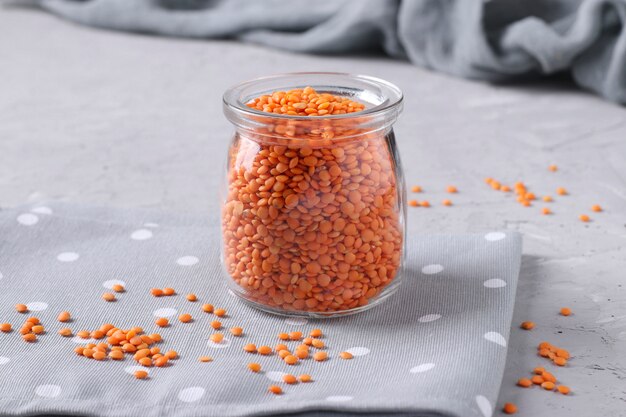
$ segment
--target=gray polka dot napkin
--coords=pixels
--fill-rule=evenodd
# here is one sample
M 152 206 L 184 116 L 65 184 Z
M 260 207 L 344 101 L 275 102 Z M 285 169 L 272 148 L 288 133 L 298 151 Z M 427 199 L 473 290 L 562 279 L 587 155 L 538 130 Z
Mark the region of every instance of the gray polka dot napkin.
M 489 417 L 493 412 L 502 377 L 520 263 L 521 241 L 519 234 L 496 232 L 462 235 L 423 235 L 410 237 L 403 284 L 398 292 L 381 306 L 357 315 L 322 321 L 272 316 L 247 307 L 227 291 L 219 259 L 219 221 L 152 212 L 83 207 L 56 203 L 0 211 L 0 322 L 10 322 L 15 329 L 10 333 L 0 333 L 0 415 L 60 414 L 111 417 L 185 417 L 275 415 L 321 416 L 370 415 Z M 84 340 L 59 336 L 56 331 L 67 325 L 75 331 L 95 329 L 107 321 L 125 329 L 135 326 L 163 334 L 161 349 L 179 351 L 180 357 L 165 368 L 148 368 L 149 379 L 137 381 L 132 374 L 138 364 L 129 356 L 123 361 L 97 361 L 77 356 L 72 349 Z M 306 334 L 315 327 L 324 330 L 329 361 L 304 360 L 291 367 L 275 356 L 263 356 L 242 351 L 245 343 L 276 346 L 279 332 L 301 331 Z M 219 345 L 210 341 L 212 316 L 200 310 L 204 302 L 225 308 L 229 314 L 221 320 L 225 328 L 243 326 L 244 337 L 227 336 Z M 47 327 L 36 343 L 25 343 L 17 331 L 27 316 L 15 312 L 14 304 L 24 303 Z M 100 296 L 118 282 L 127 286 L 116 302 L 105 302 Z M 312 375 L 313 382 L 288 385 L 281 382 L 284 373 Z M 150 288 L 168 286 L 177 289 L 175 297 L 151 297 Z M 154 323 L 155 317 L 170 317 L 172 326 L 160 330 Z M 74 319 L 68 324 L 56 322 L 58 313 L 70 310 Z M 256 375 L 246 368 L 249 362 L 260 362 L 263 371 Z M 285 393 L 277 397 L 266 390 L 272 384 L 280 385 Z M 190 313 L 195 319 L 187 325 L 176 320 L 177 315 Z M 355 358 L 345 361 L 337 356 L 342 351 L 350 351 Z M 183 295 L 197 293 L 198 302 L 188 302 Z M 197 359 L 204 355 L 213 357 L 213 362 L 201 363 Z

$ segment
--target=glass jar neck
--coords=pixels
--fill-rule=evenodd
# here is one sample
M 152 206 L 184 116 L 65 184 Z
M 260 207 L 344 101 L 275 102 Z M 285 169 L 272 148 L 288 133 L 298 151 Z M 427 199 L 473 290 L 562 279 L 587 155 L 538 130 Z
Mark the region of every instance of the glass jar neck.
M 294 73 L 261 78 L 240 84 L 228 90 L 224 95 L 224 112 L 228 120 L 232 122 L 240 133 L 257 140 L 285 142 L 307 141 L 307 143 L 319 141 L 321 146 L 328 141 L 354 140 L 365 135 L 386 133 L 397 118 L 402 109 L 402 95 L 399 89 L 388 82 L 371 77 L 336 73 Z M 252 108 L 247 105 L 251 100 L 262 95 L 298 88 L 303 88 L 309 86 L 319 92 L 350 98 L 365 105 L 364 110 L 352 113 L 317 116 L 299 116 L 270 113 Z

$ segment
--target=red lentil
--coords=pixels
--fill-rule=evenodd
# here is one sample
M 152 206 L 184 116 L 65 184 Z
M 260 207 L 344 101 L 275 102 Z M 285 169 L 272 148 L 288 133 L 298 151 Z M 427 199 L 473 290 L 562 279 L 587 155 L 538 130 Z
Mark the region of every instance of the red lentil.
M 16 304 L 15 308 L 17 312 L 22 313 L 24 313 L 28 312 L 28 308 L 26 305 L 22 304 Z
M 249 369 L 253 372 L 257 373 L 260 372 L 261 368 L 261 365 L 257 363 L 249 363 L 248 365 L 248 369 Z
M 283 381 L 288 384 L 295 384 L 299 381 L 297 379 L 294 375 L 288 374 L 287 374 L 283 376 Z
M 66 322 L 70 321 L 71 317 L 70 313 L 66 311 L 63 311 L 58 315 L 57 320 L 60 322 Z
M 525 321 L 521 323 L 520 327 L 525 330 L 530 330 L 534 328 L 535 327 L 535 323 L 531 321 Z
M 243 333 L 243 329 L 240 327 L 234 327 L 230 329 L 230 333 L 233 335 L 238 337 L 242 335 Z
M 223 317 L 227 314 L 226 310 L 222 308 L 219 308 L 214 310 L 214 314 L 219 317 Z
M 188 323 L 192 321 L 192 316 L 189 314 L 186 313 L 179 316 L 179 320 L 184 323 Z
M 169 325 L 169 321 L 167 318 L 161 317 L 156 319 L 155 324 L 160 327 L 165 327 Z
M 3 323 L 1 324 L 0 325 L 0 331 L 7 333 L 12 331 L 12 325 L 9 323 Z
M 312 381 L 312 377 L 310 375 L 306 374 L 303 374 L 299 376 L 299 380 L 304 383 L 310 382 Z
M 194 294 L 188 294 L 186 297 L 187 300 L 191 302 L 193 302 L 197 301 L 197 296 Z
M 532 385 L 532 381 L 530 379 L 526 378 L 520 378 L 517 383 L 518 386 L 526 388 L 530 387 Z
M 112 286 L 112 290 L 115 292 L 116 292 L 120 293 L 125 291 L 125 287 L 123 285 L 119 284 L 116 284 Z
M 517 407 L 515 404 L 511 403 L 505 403 L 503 408 L 503 412 L 507 414 L 515 414 L 517 411 Z
M 176 295 L 174 294 L 176 293 L 174 289 L 169 287 L 165 287 L 167 288 L 163 288 L 162 293 L 163 291 L 163 295 L 168 296 Z
M 596 204 L 591 207 L 591 210 L 595 212 L 601 212 L 603 210 L 601 206 Z
M 214 306 L 211 304 L 204 304 L 202 307 L 202 309 L 204 312 L 211 313 L 214 311 Z
M 269 392 L 270 392 L 276 395 L 278 395 L 282 394 L 282 390 L 279 386 L 275 385 L 272 385 L 268 388 Z
M 579 219 L 583 222 L 588 222 L 590 221 L 590 217 L 589 216 L 585 214 L 581 214 L 579 217 Z
M 136 379 L 145 379 L 148 377 L 148 373 L 146 371 L 138 370 L 134 372 L 134 375 Z
M 572 314 L 572 312 L 570 308 L 564 307 L 560 309 L 560 314 L 564 316 L 568 316 Z

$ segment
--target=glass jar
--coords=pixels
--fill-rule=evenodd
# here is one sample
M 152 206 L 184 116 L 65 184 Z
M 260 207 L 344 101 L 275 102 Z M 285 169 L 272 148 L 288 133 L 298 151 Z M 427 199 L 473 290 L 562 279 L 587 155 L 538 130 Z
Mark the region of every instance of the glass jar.
M 221 197 L 222 223 L 222 260 L 230 289 L 245 301 L 263 310 L 279 314 L 324 317 L 349 314 L 367 309 L 381 302 L 397 290 L 400 284 L 405 242 L 406 192 L 392 125 L 402 110 L 402 92 L 395 86 L 378 78 L 337 73 L 294 73 L 260 78 L 237 85 L 224 93 L 224 113 L 236 128 L 228 153 L 226 174 Z M 304 116 L 269 113 L 246 105 L 259 96 L 308 86 L 317 91 L 343 97 L 365 105 L 364 110 L 353 113 Z

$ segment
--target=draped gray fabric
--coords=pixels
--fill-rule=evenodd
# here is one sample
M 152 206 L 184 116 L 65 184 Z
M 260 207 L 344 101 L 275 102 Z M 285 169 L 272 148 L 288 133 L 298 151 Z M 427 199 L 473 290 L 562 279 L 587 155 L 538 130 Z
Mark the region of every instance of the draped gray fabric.
M 329 2 L 316 2 L 300 0 L 36 0 L 42 8 L 77 23 L 117 30 L 196 38 L 231 38 L 293 51 L 316 53 L 345 53 L 381 50 L 394 57 L 408 59 L 414 64 L 457 76 L 489 81 L 506 81 L 552 74 L 563 71 L 569 72 L 579 85 L 616 102 L 626 104 L 626 0 L 336 0 Z

